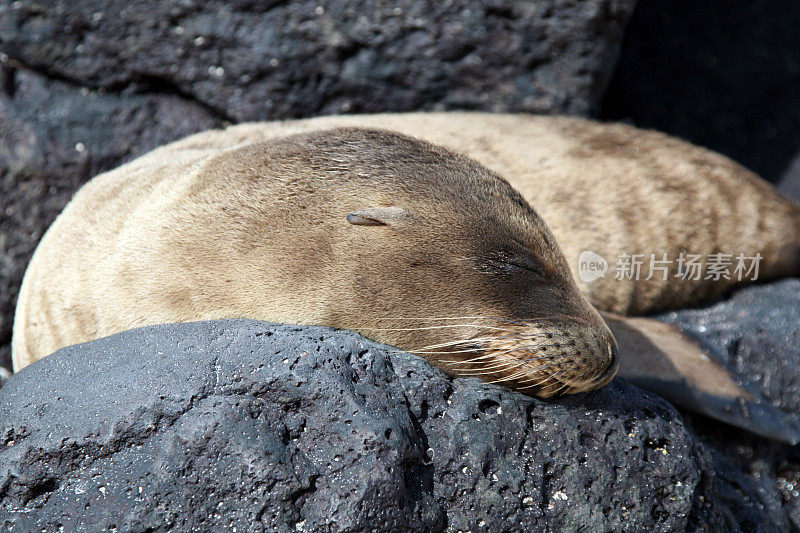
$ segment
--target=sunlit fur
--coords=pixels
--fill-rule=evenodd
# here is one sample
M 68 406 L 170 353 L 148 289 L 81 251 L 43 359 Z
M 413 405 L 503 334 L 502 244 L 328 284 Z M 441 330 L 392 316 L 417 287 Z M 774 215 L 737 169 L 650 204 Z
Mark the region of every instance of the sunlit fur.
M 420 355 L 452 375 L 477 376 L 541 397 L 601 387 L 615 371 L 614 339 L 601 317 L 579 291 L 553 235 L 532 207 L 499 175 L 467 157 L 417 139 L 387 131 L 340 127 L 226 148 L 180 144 L 165 147 L 95 179 L 81 189 L 42 239 L 23 281 L 14 332 L 13 353 L 15 371 L 61 347 L 149 324 L 230 318 L 248 318 L 278 322 L 321 325 L 353 330 L 373 339 Z M 426 321 L 383 320 L 405 317 L 413 309 Z
M 306 120 L 241 125 L 200 133 L 161 148 L 93 180 L 82 189 L 44 237 L 22 284 L 14 329 L 14 365 L 16 370 L 60 347 L 147 324 L 231 317 L 244 317 L 347 328 L 427 357 L 433 364 L 453 373 L 487 372 L 486 377 L 543 395 L 597 386 L 612 373 L 611 336 L 595 309 L 634 313 L 692 304 L 720 294 L 737 282 L 733 279 L 682 281 L 670 273 L 669 279 L 616 280 L 612 272 L 590 284 L 572 278 L 581 250 L 594 250 L 612 263 L 620 253 L 742 253 L 762 255 L 760 280 L 800 272 L 800 209 L 742 167 L 720 155 L 655 132 L 573 118 L 475 113 L 421 113 L 328 117 Z M 396 202 L 397 190 L 379 199 L 369 187 L 338 194 L 322 214 L 304 210 L 317 188 L 307 177 L 318 172 L 348 172 L 354 153 L 317 157 L 312 151 L 303 156 L 314 168 L 293 163 L 263 168 L 252 148 L 301 133 L 342 126 L 381 128 L 416 136 L 468 155 L 508 179 L 537 212 L 520 218 L 516 198 L 495 180 L 476 195 L 499 194 L 493 203 L 472 207 L 473 188 L 450 194 L 450 209 L 431 202 L 439 188 L 417 190 L 412 203 L 419 226 L 346 227 L 347 212 Z M 455 235 L 441 232 L 471 226 L 463 211 L 472 210 L 480 223 L 487 207 L 522 222 L 510 231 L 547 256 L 544 263 L 554 269 L 545 285 L 556 290 L 511 309 L 517 287 L 508 290 L 486 278 L 490 295 L 473 275 L 466 283 L 451 265 L 438 265 L 442 275 L 414 280 L 414 253 L 425 259 L 452 259 L 461 253 L 457 240 L 486 234 L 493 224 Z M 492 323 L 470 321 L 434 337 L 429 329 L 401 332 L 375 331 L 378 319 L 396 317 L 412 309 L 427 317 L 486 316 L 516 321 L 510 331 L 486 330 Z M 377 167 L 404 159 L 384 154 L 352 173 L 348 181 L 390 177 Z M 258 191 L 252 178 L 263 170 L 286 190 Z M 236 257 L 212 244 L 221 237 L 235 242 Z M 386 235 L 398 235 L 408 250 L 398 255 Z M 585 348 L 569 353 L 572 339 L 594 339 Z M 285 208 L 277 211 L 254 202 L 260 195 Z M 329 232 L 303 244 L 302 236 L 320 228 Z M 552 320 L 554 338 L 545 342 L 540 335 Z M 465 347 L 461 354 L 437 354 L 432 351 Z M 442 174 L 434 163 L 420 178 Z M 264 235 L 278 243 L 277 250 L 258 241 Z M 423 151 L 446 159 L 452 157 L 427 146 Z M 353 139 L 351 147 L 369 149 L 369 143 Z M 408 330 L 421 327 L 420 322 L 401 325 Z M 434 321 L 422 327 L 447 325 Z M 464 256 L 464 266 L 476 257 Z
M 665 134 L 618 123 L 603 123 L 576 117 L 470 112 L 419 113 L 330 116 L 299 120 L 239 125 L 198 134 L 178 142 L 185 146 L 230 145 L 326 128 L 352 126 L 386 129 L 417 137 L 468 155 L 506 178 L 536 210 L 554 234 L 579 287 L 597 309 L 630 315 L 691 306 L 715 298 L 739 282 L 736 276 L 714 280 L 687 280 L 676 277 L 679 253 L 707 255 L 717 253 L 761 255 L 759 281 L 800 274 L 800 206 L 780 196 L 772 186 L 747 169 L 723 155 Z M 648 280 L 647 271 L 637 279 L 616 279 L 612 268 L 620 254 L 656 254 L 659 259 L 664 252 L 671 261 L 666 280 L 659 272 Z M 594 251 L 609 261 L 611 269 L 606 276 L 587 284 L 577 277 L 578 256 L 585 250 Z

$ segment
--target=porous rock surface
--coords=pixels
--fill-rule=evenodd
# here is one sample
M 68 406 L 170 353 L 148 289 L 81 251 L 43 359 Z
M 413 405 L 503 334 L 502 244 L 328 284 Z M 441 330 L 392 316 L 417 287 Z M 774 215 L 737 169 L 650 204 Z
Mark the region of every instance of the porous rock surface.
M 289 2 L 125 0 L 74 2 L 70 1 L 0 0 L 0 366 L 10 367 L 10 338 L 14 305 L 24 269 L 41 235 L 80 185 L 93 176 L 175 138 L 232 122 L 311 116 L 319 114 L 453 108 L 508 111 L 587 113 L 596 109 L 613 69 L 624 27 L 636 0 L 537 1 L 409 0 L 387 3 L 367 1 L 303 0 Z
M 109 88 L 133 86 L 184 94 L 235 121 L 340 112 L 405 110 L 435 105 L 548 112 L 555 109 L 584 114 L 597 104 L 610 77 L 624 25 L 633 8 L 635 0 L 539 1 L 499 1 L 455 0 L 450 2 L 402 0 L 388 4 L 366 0 L 269 2 L 206 0 L 128 2 L 124 0 L 77 2 L 62 0 L 47 5 L 25 0 L 5 3 L 0 20 L 0 36 L 5 54 L 24 65 L 80 83 Z
M 474 378 L 451 380 L 418 357 L 398 353 L 349 332 L 242 321 L 221 321 L 143 328 L 63 350 L 24 369 L 0 389 L 0 524 L 5 531 L 107 529 L 147 531 L 234 528 L 240 531 L 561 531 L 721 529 L 724 525 L 710 458 L 669 404 L 618 379 L 599 392 L 551 401 L 536 400 Z
M 659 316 L 660 320 L 677 324 L 709 346 L 727 370 L 742 382 L 751 384 L 771 403 L 796 419 L 800 414 L 800 279 L 788 279 L 777 282 L 739 289 L 727 299 L 705 308 L 672 312 Z M 793 447 L 768 440 L 704 418 L 686 415 L 690 425 L 706 444 L 713 456 L 722 499 L 726 501 L 742 531 L 800 531 L 800 446 Z

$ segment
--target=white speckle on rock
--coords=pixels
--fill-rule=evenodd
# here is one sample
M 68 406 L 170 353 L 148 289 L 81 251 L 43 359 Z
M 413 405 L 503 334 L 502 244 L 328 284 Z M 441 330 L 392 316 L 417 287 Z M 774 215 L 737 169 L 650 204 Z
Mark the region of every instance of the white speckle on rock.
M 530 507 L 534 505 L 534 500 L 531 496 L 527 496 L 522 499 L 523 506 L 524 505 Z

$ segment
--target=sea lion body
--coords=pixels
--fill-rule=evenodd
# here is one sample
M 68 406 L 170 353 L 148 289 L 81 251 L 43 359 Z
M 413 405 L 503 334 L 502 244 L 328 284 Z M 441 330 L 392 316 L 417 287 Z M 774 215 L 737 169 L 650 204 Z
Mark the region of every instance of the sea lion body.
M 234 317 L 326 325 L 357 330 L 374 339 L 419 352 L 446 370 L 445 357 L 465 361 L 480 350 L 463 339 L 488 337 L 477 330 L 441 336 L 444 323 L 384 327 L 383 319 L 474 317 L 511 320 L 514 328 L 501 347 L 498 333 L 493 338 L 495 376 L 478 354 L 460 370 L 511 382 L 520 376 L 519 358 L 514 359 L 521 336 L 540 345 L 537 335 L 555 335 L 552 350 L 574 351 L 572 378 L 580 384 L 561 387 L 582 391 L 609 380 L 614 341 L 579 291 L 600 310 L 631 313 L 688 305 L 723 292 L 737 280 L 675 280 L 674 264 L 668 278 L 615 280 L 611 274 L 588 284 L 576 276 L 580 252 L 591 250 L 611 261 L 620 254 L 694 254 L 731 253 L 761 254 L 761 279 L 796 273 L 800 264 L 800 210 L 750 173 L 724 157 L 658 133 L 573 118 L 472 113 L 437 113 L 332 117 L 246 125 L 200 133 L 161 148 L 93 180 L 80 191 L 44 237 L 26 273 L 17 310 L 13 348 L 15 370 L 61 347 L 145 324 Z M 400 177 L 419 162 L 407 152 L 382 151 L 352 167 L 361 147 L 352 140 L 352 152 L 332 152 L 313 134 L 285 153 L 287 136 L 346 126 L 379 128 L 417 137 L 465 154 L 504 176 L 537 211 L 532 210 L 495 176 L 484 182 L 485 169 L 465 163 L 457 173 L 452 153 L 435 151 L 417 175 L 452 175 L 447 188 L 428 181 L 424 187 L 382 189 L 377 197 L 359 191 L 333 195 L 309 212 L 306 200 L 327 194 L 325 182 L 309 178 L 309 172 L 342 172 L 349 176 Z M 437 265 L 429 279 L 409 279 L 408 274 L 445 258 L 484 257 L 477 271 L 518 269 L 494 240 L 497 233 L 521 242 L 536 256 L 535 281 L 527 285 L 492 281 L 485 287 L 451 265 Z M 404 197 L 401 213 L 425 213 L 404 249 L 383 252 L 377 242 L 368 242 L 362 226 L 329 224 L 364 207 L 391 206 Z M 256 174 L 291 187 L 280 189 L 258 189 Z M 373 230 L 403 233 L 402 217 Z M 476 319 L 454 325 L 464 329 L 498 327 Z M 463 245 L 475 241 L 491 245 L 482 255 Z M 447 337 L 463 344 L 436 349 Z M 273 150 L 267 166 L 260 150 Z M 341 299 L 334 308 L 315 305 Z M 532 286 L 543 292 L 526 298 Z M 364 309 L 364 302 L 384 306 Z M 528 334 L 515 329 L 524 322 Z M 353 256 L 353 245 L 365 246 Z
M 525 201 L 507 182 L 475 161 L 442 148 L 394 133 L 347 128 L 268 138 L 229 147 L 193 142 L 167 146 L 94 180 L 82 188 L 45 235 L 29 267 L 21 289 L 14 335 L 13 353 L 15 370 L 62 347 L 143 325 L 237 317 L 345 328 L 424 356 L 446 371 L 466 375 L 474 373 L 543 395 L 591 389 L 610 380 L 616 369 L 615 341 L 600 316 L 579 291 L 551 232 Z
M 800 273 L 800 207 L 778 194 L 773 187 L 742 166 L 721 155 L 661 133 L 615 123 L 602 123 L 574 117 L 455 112 L 335 116 L 280 122 L 244 124 L 196 134 L 160 149 L 163 156 L 190 146 L 218 149 L 327 128 L 356 127 L 387 129 L 422 139 L 468 155 L 504 177 L 530 203 L 555 235 L 578 286 L 597 309 L 623 314 L 637 314 L 686 307 L 717 297 L 740 281 L 733 273 L 737 254 L 749 259 L 760 253 L 757 279 L 772 279 Z M 729 255 L 731 263 L 727 273 L 716 279 L 703 269 L 698 280 L 678 276 L 679 257 L 699 256 L 705 264 L 715 254 Z M 583 251 L 595 252 L 610 264 L 605 276 L 587 283 L 578 275 L 579 259 Z M 639 257 L 643 264 L 639 275 L 617 275 L 615 269 L 626 256 Z M 651 256 L 667 271 L 649 269 Z

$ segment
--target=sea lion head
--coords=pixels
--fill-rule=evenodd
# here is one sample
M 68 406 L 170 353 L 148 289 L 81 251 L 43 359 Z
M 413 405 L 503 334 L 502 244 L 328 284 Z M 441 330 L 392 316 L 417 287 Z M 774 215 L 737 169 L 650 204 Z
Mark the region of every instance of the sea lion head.
M 265 182 L 260 176 L 269 176 L 269 215 L 256 230 L 267 246 L 269 274 L 264 276 L 264 301 L 280 296 L 282 321 L 319 324 L 354 330 L 370 338 L 422 356 L 451 375 L 478 376 L 538 396 L 585 391 L 602 386 L 614 376 L 617 366 L 615 340 L 601 317 L 579 291 L 554 236 L 532 207 L 500 176 L 471 159 L 435 145 L 389 131 L 343 128 L 288 137 L 233 152 L 219 172 L 253 175 L 252 182 Z M 238 183 L 236 200 L 260 204 L 258 188 L 248 192 Z M 275 318 L 275 309 L 265 315 Z

